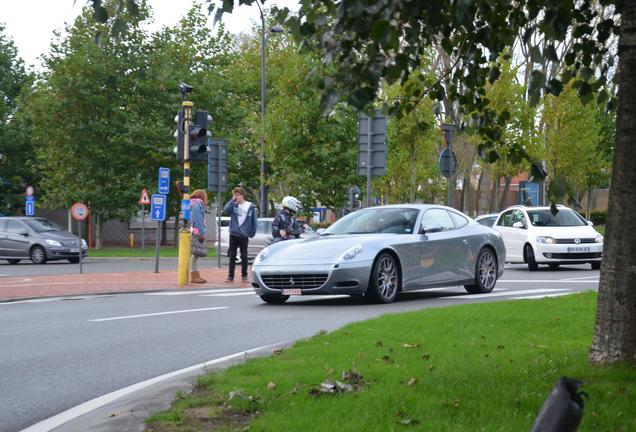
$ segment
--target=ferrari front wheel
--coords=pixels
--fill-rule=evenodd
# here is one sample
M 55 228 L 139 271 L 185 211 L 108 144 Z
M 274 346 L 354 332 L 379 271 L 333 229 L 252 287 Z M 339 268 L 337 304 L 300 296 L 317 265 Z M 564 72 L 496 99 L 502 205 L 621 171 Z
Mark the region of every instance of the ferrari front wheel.
M 371 299 L 379 303 L 390 303 L 394 301 L 399 290 L 400 282 L 400 275 L 396 259 L 390 253 L 382 253 L 376 259 L 372 268 L 370 282 L 368 289 L 367 294 Z

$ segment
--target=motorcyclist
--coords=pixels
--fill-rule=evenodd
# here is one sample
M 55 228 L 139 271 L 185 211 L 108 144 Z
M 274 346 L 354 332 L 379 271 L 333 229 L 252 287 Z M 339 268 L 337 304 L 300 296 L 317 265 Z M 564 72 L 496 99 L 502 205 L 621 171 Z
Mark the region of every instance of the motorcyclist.
M 299 200 L 292 196 L 285 196 L 282 201 L 281 204 L 283 208 L 279 211 L 274 220 L 272 226 L 272 232 L 273 242 L 301 237 L 299 236 L 304 230 L 306 224 L 299 223 L 296 219 L 295 216 L 298 211 L 302 209 L 302 204 Z

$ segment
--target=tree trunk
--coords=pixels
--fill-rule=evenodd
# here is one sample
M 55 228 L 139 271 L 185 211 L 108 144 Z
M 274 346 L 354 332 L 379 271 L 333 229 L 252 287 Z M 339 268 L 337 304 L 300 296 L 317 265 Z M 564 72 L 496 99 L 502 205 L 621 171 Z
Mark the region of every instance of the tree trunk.
M 489 207 L 489 212 L 491 213 L 495 212 L 497 204 L 498 195 L 499 177 L 496 177 L 493 173 L 492 180 L 492 186 Z
M 466 178 L 465 176 L 462 182 L 462 187 L 460 197 L 460 204 L 458 209 L 463 212 L 465 212 L 465 207 L 466 193 L 467 183 Z
M 95 217 L 95 249 L 100 250 L 98 249 L 102 249 L 103 245 L 102 236 L 103 238 L 102 231 L 102 218 L 100 214 L 96 214 Z
M 504 209 L 506 205 L 507 198 L 510 188 L 512 177 L 510 176 L 506 176 L 505 179 L 505 184 L 503 193 L 500 198 L 498 207 L 497 207 L 496 211 L 499 211 Z
M 483 181 L 485 174 L 483 170 L 482 170 L 481 174 L 480 174 L 475 193 L 475 199 L 474 206 L 473 217 L 475 217 L 479 215 L 479 207 L 480 197 Z
M 633 226 L 636 207 L 636 77 L 633 72 L 636 68 L 636 1 L 624 1 L 623 5 L 620 41 L 618 49 L 620 56 L 618 75 L 618 99 L 617 122 L 614 155 L 604 251 L 599 288 L 594 335 L 589 355 L 590 361 L 596 363 L 609 363 L 625 361 L 636 363 L 636 288 L 636 231 Z

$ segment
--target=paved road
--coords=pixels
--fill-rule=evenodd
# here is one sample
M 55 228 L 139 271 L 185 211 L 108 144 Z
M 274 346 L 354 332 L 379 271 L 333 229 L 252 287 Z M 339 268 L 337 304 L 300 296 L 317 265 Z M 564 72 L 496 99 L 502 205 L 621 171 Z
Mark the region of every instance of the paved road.
M 322 330 L 332 330 L 345 324 L 391 312 L 408 311 L 466 303 L 566 294 L 575 291 L 597 289 L 599 273 L 583 266 L 529 273 L 523 266 L 508 268 L 492 294 L 468 296 L 462 288 L 453 287 L 405 294 L 391 305 L 371 305 L 345 297 L 313 297 L 293 298 L 283 306 L 265 305 L 249 290 L 234 289 L 184 292 L 163 292 L 86 297 L 77 299 L 48 299 L 0 304 L 0 387 L 3 393 L 0 408 L 1 431 L 11 432 L 19 430 L 96 397 L 148 379 L 212 359 L 260 346 L 311 336 Z
M 141 272 L 143 271 L 154 272 L 155 263 L 154 258 L 87 258 L 83 265 L 83 273 L 110 273 Z M 55 261 L 40 265 L 33 264 L 28 261 L 23 261 L 16 265 L 10 265 L 5 260 L 0 260 L 0 277 L 7 276 L 31 276 L 52 275 L 79 274 L 79 264 L 71 264 L 66 261 Z M 177 258 L 160 258 L 160 270 L 177 270 Z M 208 259 L 198 261 L 201 268 L 217 268 L 217 258 L 206 258 Z M 227 268 L 227 258 L 222 258 L 222 266 Z

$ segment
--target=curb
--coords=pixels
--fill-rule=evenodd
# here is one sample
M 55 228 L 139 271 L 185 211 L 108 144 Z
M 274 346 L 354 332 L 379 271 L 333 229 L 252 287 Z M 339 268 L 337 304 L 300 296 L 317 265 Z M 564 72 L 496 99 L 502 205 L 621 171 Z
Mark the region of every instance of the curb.
M 191 392 L 197 377 L 207 372 L 218 371 L 253 358 L 271 355 L 274 350 L 289 347 L 294 341 L 284 341 L 239 352 L 215 359 L 153 378 L 93 399 L 40 422 L 25 429 L 21 432 L 70 432 L 83 431 L 90 432 L 135 431 L 144 432 L 146 418 L 156 412 L 169 408 L 177 390 Z

